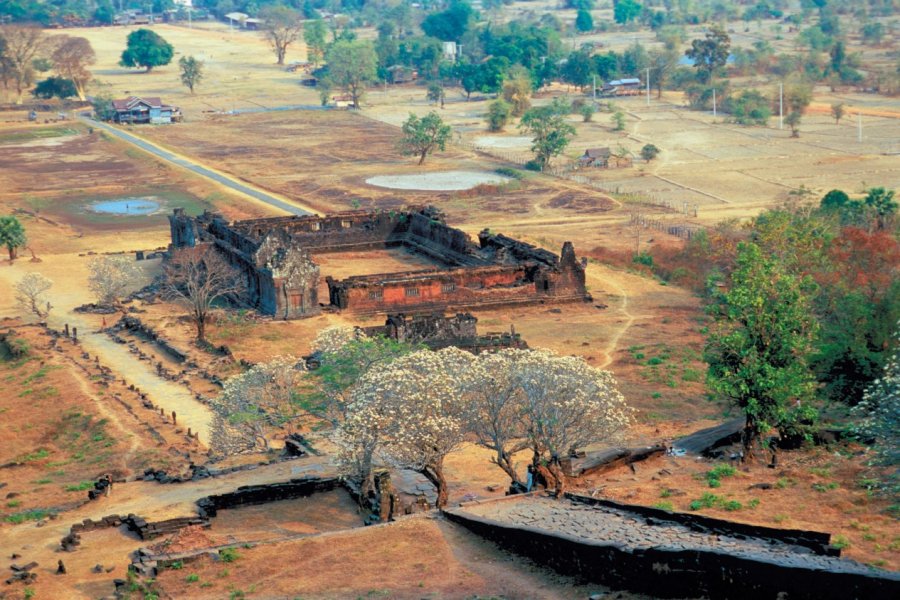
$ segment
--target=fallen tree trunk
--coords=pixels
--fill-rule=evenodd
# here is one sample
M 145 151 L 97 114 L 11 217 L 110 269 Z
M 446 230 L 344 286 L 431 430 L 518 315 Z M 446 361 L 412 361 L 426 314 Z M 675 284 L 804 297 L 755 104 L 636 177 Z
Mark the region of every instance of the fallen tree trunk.
M 584 475 L 600 473 L 622 466 L 647 459 L 654 456 L 664 454 L 666 450 L 665 446 L 661 444 L 651 446 L 630 448 L 611 448 L 586 454 L 583 458 L 572 459 L 569 463 L 568 474 L 573 477 L 579 477 Z

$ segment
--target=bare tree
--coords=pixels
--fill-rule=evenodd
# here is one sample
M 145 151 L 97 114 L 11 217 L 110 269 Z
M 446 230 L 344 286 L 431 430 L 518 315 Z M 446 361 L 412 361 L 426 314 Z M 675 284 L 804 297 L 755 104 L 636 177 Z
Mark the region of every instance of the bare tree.
M 213 248 L 199 246 L 177 250 L 165 267 L 165 281 L 164 292 L 168 297 L 179 300 L 189 308 L 190 316 L 196 327 L 198 341 L 204 341 L 206 328 L 214 303 L 229 296 L 242 293 L 245 289 L 245 284 L 241 273 L 229 264 L 223 256 Z
M 264 21 L 262 28 L 276 55 L 278 65 L 283 65 L 288 46 L 297 40 L 304 28 L 299 13 L 288 7 L 279 5 L 265 8 L 260 12 L 260 16 Z
M 117 301 L 125 292 L 132 283 L 136 272 L 134 265 L 128 258 L 105 256 L 91 260 L 88 266 L 90 273 L 88 280 L 88 287 L 96 296 L 99 303 L 108 304 Z
M 78 96 L 80 100 L 85 100 L 85 94 L 86 88 L 92 77 L 88 67 L 96 63 L 96 55 L 89 41 L 85 38 L 64 35 L 51 37 L 51 41 L 58 43 L 52 54 L 51 59 L 55 69 L 60 76 L 73 82 Z
M 52 287 L 52 281 L 38 273 L 28 273 L 15 285 L 16 295 L 16 301 L 21 308 L 27 312 L 34 315 L 40 319 L 45 319 L 48 315 L 52 307 L 46 296 L 46 292 Z
M 4 80 L 7 84 L 11 83 L 15 86 L 16 94 L 16 104 L 21 104 L 24 91 L 34 82 L 34 70 L 33 61 L 48 49 L 47 38 L 42 29 L 36 26 L 20 25 L 5 25 L 0 30 L 0 35 L 6 44 L 3 59 Z

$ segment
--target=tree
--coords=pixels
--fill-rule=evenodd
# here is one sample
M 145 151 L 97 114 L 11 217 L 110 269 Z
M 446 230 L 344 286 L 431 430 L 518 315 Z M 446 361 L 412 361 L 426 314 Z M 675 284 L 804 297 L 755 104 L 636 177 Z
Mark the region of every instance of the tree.
M 55 98 L 63 99 L 76 96 L 78 92 L 75 85 L 71 80 L 60 77 L 50 77 L 38 83 L 33 91 L 34 96 L 45 99 Z
M 27 240 L 24 228 L 16 216 L 0 216 L 0 245 L 6 246 L 9 256 L 9 261 L 16 260 L 18 248 L 26 246 Z
M 553 157 L 562 153 L 568 145 L 576 132 L 574 127 L 566 121 L 566 116 L 569 111 L 555 99 L 552 104 L 530 109 L 523 115 L 519 127 L 533 136 L 531 149 L 535 154 L 535 160 L 541 169 L 545 168 Z
M 796 138 L 800 138 L 799 131 L 799 127 L 801 123 L 802 119 L 802 113 L 795 111 L 790 111 L 788 115 L 785 118 L 785 123 L 790 127 L 791 131 L 791 137 Z
M 454 0 L 445 11 L 428 15 L 421 23 L 421 27 L 426 35 L 444 41 L 459 41 L 468 30 L 474 17 L 474 12 L 472 8 L 466 1 Z
M 693 61 L 699 78 L 702 83 L 708 83 L 717 69 L 724 67 L 727 62 L 730 51 L 730 37 L 720 25 L 712 25 L 706 34 L 704 39 L 697 39 L 693 40 L 689 49 L 685 51 L 685 55 Z
M 288 433 L 292 433 L 295 421 L 305 414 L 299 401 L 299 393 L 305 374 L 303 362 L 291 356 L 280 356 L 268 362 L 255 365 L 250 370 L 226 380 L 221 393 L 211 403 L 213 418 L 211 429 L 211 449 L 215 454 L 228 455 L 249 452 L 265 452 L 269 450 L 269 440 L 274 430 L 286 428 Z
M 623 25 L 636 18 L 640 15 L 642 7 L 639 3 L 634 0 L 616 0 L 614 3 L 614 20 L 618 23 Z
M 772 428 L 777 429 L 783 438 L 794 440 L 806 434 L 805 427 L 817 414 L 811 404 L 816 383 L 808 363 L 818 326 L 811 310 L 809 296 L 814 286 L 807 278 L 801 279 L 787 272 L 780 260 L 765 255 L 757 244 L 747 242 L 739 244 L 735 267 L 727 291 L 717 293 L 707 310 L 714 320 L 704 351 L 704 360 L 709 364 L 707 380 L 712 392 L 727 399 L 744 413 L 745 423 L 742 438 L 745 460 L 753 456 L 755 443 Z
M 232 295 L 239 295 L 246 287 L 240 272 L 229 264 L 222 254 L 210 247 L 191 247 L 177 250 L 165 266 L 165 274 L 164 291 L 165 295 L 186 305 L 189 310 L 189 315 L 196 328 L 198 341 L 205 342 L 205 332 L 214 304 Z
M 886 363 L 882 374 L 866 390 L 862 400 L 853 412 L 862 418 L 855 428 L 857 436 L 868 446 L 873 439 L 876 456 L 875 463 L 894 468 L 889 476 L 893 482 L 895 490 L 900 474 L 896 469 L 900 462 L 900 329 L 894 332 L 893 351 Z
M 437 488 L 437 507 L 445 506 L 449 497 L 443 466 L 445 457 L 463 444 L 466 432 L 463 414 L 465 399 L 473 382 L 472 368 L 476 358 L 470 353 L 452 347 L 435 352 L 424 350 L 403 356 L 380 368 L 369 370 L 355 388 L 347 418 L 339 430 L 338 443 L 340 447 L 339 462 L 345 474 L 361 481 L 360 489 L 371 489 L 372 468 L 377 452 L 388 463 L 397 467 L 415 470 L 427 478 Z
M 520 72 L 503 83 L 502 94 L 503 98 L 511 107 L 512 115 L 520 118 L 531 105 L 530 99 L 532 91 L 532 84 L 527 72 Z
M 577 31 L 583 33 L 589 32 L 594 29 L 594 25 L 592 16 L 590 12 L 586 10 L 578 10 L 576 15 L 575 26 Z
M 304 41 L 307 47 L 307 59 L 312 63 L 314 67 L 318 67 L 323 58 L 327 44 L 327 24 L 320 18 L 305 22 L 303 31 Z
M 421 118 L 411 113 L 402 126 L 403 136 L 399 143 L 400 153 L 405 156 L 419 156 L 418 166 L 423 164 L 427 155 L 433 153 L 436 149 L 443 151 L 452 135 L 451 127 L 445 124 L 437 113 L 433 111 Z
M 376 81 L 377 77 L 376 70 L 377 59 L 371 43 L 363 41 L 340 40 L 331 45 L 326 53 L 327 71 L 327 78 L 328 82 L 343 89 L 351 96 L 354 108 L 359 108 L 359 103 L 364 95 L 367 84 Z
M 419 348 L 381 336 L 370 338 L 357 328 L 336 326 L 323 329 L 317 335 L 312 345 L 313 354 L 319 366 L 307 373 L 307 388 L 304 392 L 302 401 L 304 409 L 313 415 L 337 426 L 345 420 L 353 389 L 359 380 L 373 367 L 380 367 Z
M 15 286 L 16 293 L 15 297 L 18 304 L 25 312 L 32 314 L 40 319 L 45 319 L 48 315 L 52 307 L 44 294 L 52 287 L 52 281 L 38 273 L 27 273 Z
M 844 115 L 844 103 L 833 103 L 831 106 L 831 113 L 837 125 L 839 124 L 839 122 Z
M 102 121 L 110 121 L 116 114 L 112 104 L 112 96 L 107 93 L 100 93 L 92 98 L 91 103 L 95 118 Z
M 204 62 L 192 56 L 183 56 L 179 59 L 180 77 L 183 84 L 189 88 L 191 94 L 194 94 L 195 87 L 201 82 L 204 77 Z
M 825 194 L 820 203 L 821 208 L 828 211 L 841 209 L 850 201 L 849 197 L 843 190 L 834 189 Z
M 123 257 L 105 256 L 93 259 L 89 263 L 88 288 L 95 294 L 99 304 L 109 304 L 117 301 L 131 285 L 136 272 L 133 262 Z
M 429 102 L 436 103 L 440 103 L 440 106 L 443 110 L 445 101 L 445 89 L 440 82 L 433 82 L 429 84 L 427 91 L 427 98 Z
M 583 119 L 583 122 L 591 122 L 591 121 L 596 110 L 595 106 L 592 104 L 586 104 L 580 108 L 579 111 Z
M 650 78 L 652 86 L 657 90 L 657 98 L 661 98 L 662 91 L 672 74 L 678 66 L 678 53 L 674 50 L 665 49 L 652 51 L 649 56 Z
M 53 41 L 61 38 L 51 56 L 55 70 L 60 76 L 71 81 L 75 87 L 77 96 L 81 100 L 85 100 L 85 93 L 87 85 L 92 80 L 92 75 L 88 67 L 96 63 L 96 55 L 89 41 L 83 37 L 61 36 L 54 36 Z
M 880 22 L 872 21 L 874 22 L 865 23 L 860 30 L 860 35 L 865 43 L 871 45 L 880 45 L 884 34 L 884 27 Z
M 611 115 L 611 120 L 614 125 L 614 131 L 623 131 L 626 126 L 626 121 L 625 114 L 621 111 L 617 110 Z
M 127 38 L 126 47 L 121 56 L 119 65 L 127 67 L 144 67 L 148 74 L 155 67 L 166 65 L 170 63 L 174 53 L 172 45 L 152 30 L 142 28 L 129 33 Z
M 659 148 L 652 144 L 647 144 L 642 147 L 641 152 L 641 157 L 648 162 L 649 162 L 656 158 L 660 152 Z
M 0 37 L 4 41 L 0 46 L 2 53 L 2 68 L 4 81 L 12 81 L 16 91 L 16 104 L 21 104 L 24 91 L 34 82 L 34 60 L 47 50 L 48 44 L 47 38 L 42 29 L 38 27 L 21 25 L 5 25 L 0 28 Z
M 284 5 L 275 5 L 263 8 L 260 12 L 260 17 L 263 21 L 262 29 L 276 56 L 278 65 L 283 65 L 288 46 L 296 41 L 304 27 L 298 12 Z
M 560 356 L 548 350 L 526 352 L 515 364 L 515 379 L 522 392 L 527 433 L 533 452 L 532 463 L 545 477 L 561 496 L 564 491 L 567 480 L 559 462 L 573 451 L 589 444 L 610 439 L 627 428 L 631 421 L 631 414 L 611 373 L 592 367 L 581 357 Z
M 886 230 L 891 222 L 898 208 L 898 203 L 894 200 L 895 192 L 892 190 L 887 190 L 883 187 L 876 187 L 868 190 L 864 202 L 865 206 L 875 213 L 876 227 L 879 230 Z
M 488 129 L 493 132 L 498 132 L 503 130 L 510 120 L 512 109 L 511 105 L 502 99 L 497 99 L 489 104 L 487 116 Z

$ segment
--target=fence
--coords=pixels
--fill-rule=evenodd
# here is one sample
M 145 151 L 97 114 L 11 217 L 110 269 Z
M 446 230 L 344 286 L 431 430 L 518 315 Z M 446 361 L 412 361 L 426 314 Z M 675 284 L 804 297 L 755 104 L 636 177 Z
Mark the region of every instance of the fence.
M 691 240 L 697 232 L 705 228 L 698 225 L 683 223 L 680 224 L 658 219 L 653 219 L 639 213 L 632 213 L 630 216 L 630 224 L 633 226 L 640 226 L 646 229 L 652 229 L 666 233 L 687 240 Z

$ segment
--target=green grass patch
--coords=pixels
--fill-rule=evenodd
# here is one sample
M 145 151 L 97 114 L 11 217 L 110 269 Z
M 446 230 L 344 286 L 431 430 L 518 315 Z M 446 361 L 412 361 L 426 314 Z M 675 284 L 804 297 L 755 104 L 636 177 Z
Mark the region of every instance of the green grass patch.
M 65 127 L 53 127 L 33 129 L 22 131 L 17 131 L 0 134 L 0 144 L 37 140 L 40 139 L 48 139 L 70 135 L 75 135 L 81 132 L 79 128 L 69 126 Z
M 194 573 L 190 573 L 192 574 L 187 575 L 185 579 L 186 583 L 194 583 L 198 582 L 200 578 L 198 574 Z
M 815 483 L 811 485 L 812 489 L 818 492 L 823 493 L 839 488 L 839 484 L 835 482 L 829 482 L 827 483 Z
M 240 558 L 240 554 L 233 548 L 225 548 L 219 551 L 219 555 L 221 560 L 226 563 L 230 563 L 235 561 Z
M 76 492 L 85 491 L 94 488 L 94 482 L 90 481 L 83 481 L 77 484 L 68 485 L 64 487 L 64 490 L 68 492 Z
M 653 508 L 655 508 L 671 512 L 674 510 L 673 504 L 667 501 L 658 502 L 653 504 Z
M 23 456 L 16 462 L 31 462 L 39 460 L 46 458 L 50 455 L 50 451 L 45 448 L 39 448 L 39 449 Z
M 842 550 L 847 548 L 851 546 L 851 542 L 846 536 L 842 535 L 838 535 L 833 538 L 831 542 L 831 546 Z
M 705 477 L 709 486 L 715 488 L 720 487 L 722 478 L 733 476 L 737 474 L 736 468 L 730 465 L 725 464 L 721 464 L 716 466 L 705 474 Z
M 34 509 L 6 516 L 4 520 L 9 523 L 16 524 L 20 524 L 29 521 L 38 521 L 46 518 L 53 514 L 53 511 L 42 509 Z

